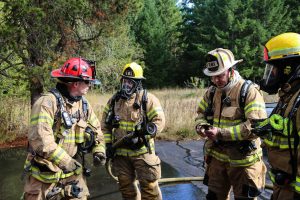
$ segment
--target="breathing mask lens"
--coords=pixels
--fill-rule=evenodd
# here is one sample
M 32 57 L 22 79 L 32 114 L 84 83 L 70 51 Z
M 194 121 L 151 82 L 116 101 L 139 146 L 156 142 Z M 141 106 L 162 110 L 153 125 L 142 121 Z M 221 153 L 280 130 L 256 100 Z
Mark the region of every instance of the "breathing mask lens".
M 125 98 L 129 98 L 135 91 L 137 86 L 137 84 L 133 79 L 123 78 L 122 79 L 121 86 L 121 90 L 122 96 L 127 97 Z

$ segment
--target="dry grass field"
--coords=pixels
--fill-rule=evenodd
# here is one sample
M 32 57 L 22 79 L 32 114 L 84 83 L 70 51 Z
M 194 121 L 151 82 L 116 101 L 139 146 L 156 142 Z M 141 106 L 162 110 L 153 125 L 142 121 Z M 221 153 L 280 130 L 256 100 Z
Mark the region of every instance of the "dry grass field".
M 189 139 L 198 139 L 198 137 L 195 133 L 194 128 L 194 119 L 196 115 L 196 107 L 205 90 L 203 89 L 162 89 L 160 90 L 150 90 L 149 92 L 153 93 L 159 98 L 166 116 L 166 126 L 163 132 L 158 135 L 158 139 L 170 140 Z M 17 137 L 21 137 L 27 134 L 30 115 L 30 105 L 28 101 L 24 100 L 18 100 L 10 97 L 10 98 L 1 99 L 0 105 L 2 109 L 0 111 L 0 142 L 9 141 L 13 140 Z M 100 119 L 105 105 L 112 94 L 98 94 L 91 91 L 86 97 L 91 104 L 95 112 Z M 268 102 L 276 102 L 276 96 L 269 96 L 264 93 L 265 101 Z

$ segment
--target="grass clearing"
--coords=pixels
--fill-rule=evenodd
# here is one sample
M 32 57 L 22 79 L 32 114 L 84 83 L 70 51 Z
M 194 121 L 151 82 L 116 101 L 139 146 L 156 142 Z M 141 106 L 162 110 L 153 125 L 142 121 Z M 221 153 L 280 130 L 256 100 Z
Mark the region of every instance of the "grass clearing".
M 148 90 L 158 97 L 165 113 L 166 119 L 166 125 L 164 131 L 158 135 L 157 139 L 170 140 L 195 139 L 199 138 L 194 129 L 194 120 L 196 116 L 196 109 L 200 99 L 203 95 L 205 91 L 204 89 L 183 89 L 176 88 L 172 89 Z M 10 97 L 1 99 L 0 105 L 2 108 L 0 111 L 0 143 L 12 141 L 17 137 L 21 137 L 26 135 L 28 130 L 30 114 L 30 104 L 28 100 L 21 99 L 17 99 Z M 104 94 L 98 94 L 91 91 L 86 97 L 91 104 L 100 121 L 103 110 L 108 100 L 114 94 L 110 93 Z M 266 102 L 276 102 L 278 98 L 276 95 L 269 95 L 262 93 Z

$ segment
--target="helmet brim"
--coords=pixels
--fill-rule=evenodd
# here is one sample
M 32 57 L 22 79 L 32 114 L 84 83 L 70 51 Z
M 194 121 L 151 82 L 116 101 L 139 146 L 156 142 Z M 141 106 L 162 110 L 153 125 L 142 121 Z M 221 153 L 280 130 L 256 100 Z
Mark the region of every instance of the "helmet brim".
M 270 63 L 271 64 L 275 62 L 288 59 L 293 58 L 297 58 L 297 56 L 300 60 L 300 55 L 298 54 L 292 54 L 294 55 L 290 55 L 279 58 L 276 58 L 262 61 L 265 63 Z
M 63 73 L 62 73 L 60 69 L 55 69 L 57 70 L 53 70 L 51 73 L 51 77 L 56 78 L 65 78 L 74 79 L 80 81 L 88 80 L 92 82 L 92 84 L 98 85 L 102 83 L 97 79 L 86 78 L 86 79 L 79 77 L 67 75 Z
M 222 69 L 220 69 L 216 71 L 212 72 L 207 69 L 209 68 L 205 68 L 203 71 L 203 73 L 207 76 L 217 76 L 223 73 L 227 70 L 234 66 L 238 63 L 242 62 L 244 60 L 240 59 L 242 60 L 235 60 L 232 64 L 231 66 L 228 66 Z
M 132 79 L 139 80 L 140 79 L 144 80 L 147 78 L 143 77 L 135 77 L 123 75 L 121 75 L 122 77 Z

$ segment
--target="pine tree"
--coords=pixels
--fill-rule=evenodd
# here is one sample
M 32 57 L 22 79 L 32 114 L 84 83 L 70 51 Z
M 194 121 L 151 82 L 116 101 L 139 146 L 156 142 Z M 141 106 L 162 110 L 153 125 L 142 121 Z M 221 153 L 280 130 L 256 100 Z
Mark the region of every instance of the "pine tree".
M 213 49 L 221 47 L 230 49 L 237 59 L 244 59 L 243 64 L 238 66 L 238 70 L 247 78 L 255 80 L 261 76 L 258 72 L 264 70 L 261 64 L 262 58 L 262 46 L 271 36 L 287 30 L 291 23 L 287 9 L 281 0 L 249 0 L 194 0 L 191 8 L 185 7 L 186 30 L 190 31 L 191 26 L 193 30 L 192 35 L 185 35 L 185 39 L 187 43 L 187 51 L 184 58 L 185 62 L 190 64 L 190 70 L 194 69 L 198 73 L 200 68 L 204 65 L 204 57 L 207 52 Z M 196 60 L 191 63 L 190 60 Z M 191 71 L 189 76 L 192 76 Z
M 177 25 L 181 19 L 179 11 L 174 0 L 164 0 L 166 1 L 158 0 L 145 0 L 144 8 L 136 22 L 134 24 L 133 28 L 138 42 L 144 50 L 145 75 L 147 79 L 146 83 L 148 87 L 161 87 L 172 84 L 175 81 L 172 77 L 172 71 L 176 66 L 176 59 L 178 36 Z

